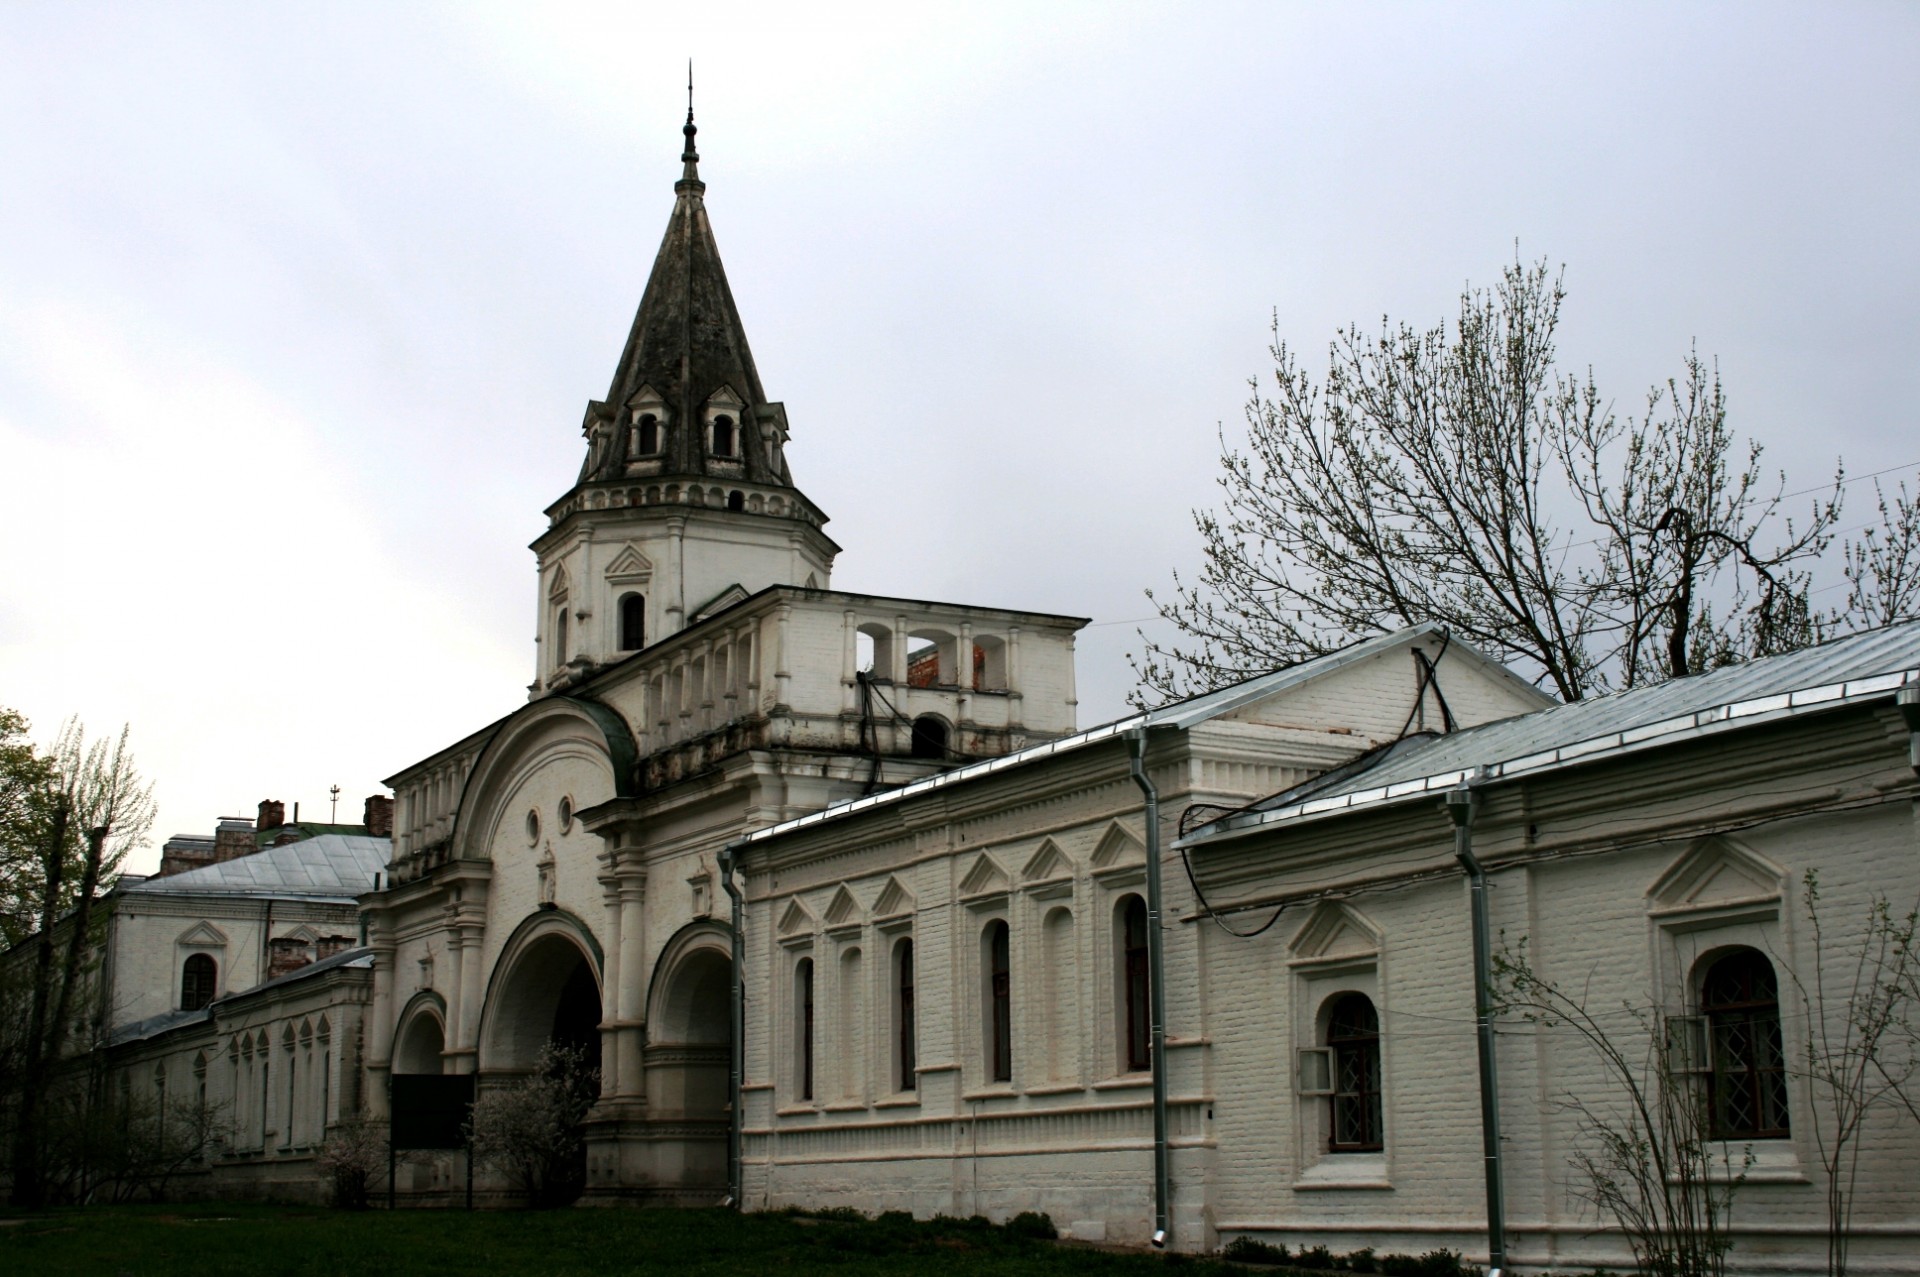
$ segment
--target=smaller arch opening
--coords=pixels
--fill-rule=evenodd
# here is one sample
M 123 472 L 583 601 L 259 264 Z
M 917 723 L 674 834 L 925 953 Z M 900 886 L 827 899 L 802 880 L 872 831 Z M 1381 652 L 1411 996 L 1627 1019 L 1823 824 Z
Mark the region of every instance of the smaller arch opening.
M 744 510 L 745 504 L 745 498 L 744 493 L 738 490 L 731 490 L 727 496 L 726 507 L 729 511 L 739 512 Z
M 731 416 L 723 414 L 714 416 L 711 427 L 711 450 L 714 455 L 721 457 L 731 457 L 735 455 L 736 445 L 735 423 Z
M 910 755 L 915 758 L 944 760 L 948 757 L 949 735 L 947 724 L 934 715 L 924 715 L 912 721 Z

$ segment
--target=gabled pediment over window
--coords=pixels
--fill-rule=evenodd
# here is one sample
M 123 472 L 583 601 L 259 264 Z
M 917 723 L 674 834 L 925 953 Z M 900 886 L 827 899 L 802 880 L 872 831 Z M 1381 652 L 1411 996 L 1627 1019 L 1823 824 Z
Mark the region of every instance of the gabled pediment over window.
M 913 913 L 916 902 L 913 896 L 896 876 L 890 876 L 876 901 L 873 912 L 876 918 L 891 918 Z
M 209 923 L 203 921 L 196 924 L 181 935 L 176 942 L 180 947 L 209 948 L 220 948 L 228 945 L 228 938 L 223 932 Z
M 705 619 L 734 606 L 750 597 L 748 591 L 738 583 L 731 585 L 697 608 L 692 619 L 696 622 Z
M 861 919 L 862 911 L 858 901 L 846 885 L 842 884 L 836 891 L 825 912 L 825 921 L 829 927 L 836 927 L 858 923 Z
M 1117 820 L 1113 821 L 1102 834 L 1095 847 L 1092 857 L 1092 867 L 1098 871 L 1137 865 L 1145 866 L 1145 848 L 1143 839 Z
M 628 542 L 614 557 L 605 570 L 604 576 L 607 581 L 617 584 L 644 583 L 650 579 L 654 569 L 653 563 L 632 544 Z
M 814 928 L 814 917 L 797 898 L 789 902 L 775 927 L 782 937 L 796 936 L 811 933 Z
M 567 598 L 569 584 L 568 577 L 564 565 L 557 565 L 554 570 L 548 586 L 548 596 L 551 601 L 561 601 Z
M 959 889 L 962 897 L 974 897 L 1006 893 L 1010 887 L 1010 878 L 1004 868 L 989 854 L 980 853 L 960 880 Z
M 1787 874 L 1780 866 L 1733 840 L 1712 836 L 1695 842 L 1648 889 L 1649 906 L 1657 910 L 1700 908 L 1783 898 Z
M 1313 911 L 1288 944 L 1293 961 L 1311 962 L 1374 957 L 1380 952 L 1381 930 L 1351 906 L 1339 901 L 1322 901 Z
M 1056 841 L 1046 837 L 1022 869 L 1022 880 L 1030 884 L 1070 878 L 1075 867 Z
M 664 416 L 666 400 L 650 383 L 643 383 L 626 401 L 626 407 L 637 414 L 643 411 L 653 412 L 657 416 Z

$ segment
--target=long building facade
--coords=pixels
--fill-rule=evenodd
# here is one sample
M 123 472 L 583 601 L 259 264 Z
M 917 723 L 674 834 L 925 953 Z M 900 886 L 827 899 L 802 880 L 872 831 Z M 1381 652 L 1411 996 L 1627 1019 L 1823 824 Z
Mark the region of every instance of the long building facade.
M 316 1149 L 348 1121 L 384 1118 L 391 1077 L 472 1073 L 481 1092 L 524 1078 L 549 1040 L 578 1046 L 600 1069 L 581 1197 L 590 1202 L 829 1206 L 997 1217 L 1042 1209 L 1071 1237 L 1208 1251 L 1236 1237 L 1411 1253 L 1442 1246 L 1524 1267 L 1624 1262 L 1628 1240 L 1584 1202 L 1575 1164 L 1588 1132 L 1567 1098 L 1603 1099 L 1609 1081 L 1567 1036 L 1517 1016 L 1500 1022 L 1493 1046 L 1507 1229 L 1489 1238 L 1470 892 L 1446 795 L 1466 792 L 1494 927 L 1544 978 L 1718 1042 L 1732 1030 L 1723 988 L 1739 987 L 1750 1043 L 1697 1069 L 1725 1165 L 1741 1165 L 1731 1268 L 1757 1272 L 1821 1266 L 1824 1104 L 1802 1028 L 1833 1009 L 1793 1008 L 1822 955 L 1796 902 L 1809 870 L 1822 887 L 1829 961 L 1858 940 L 1874 899 L 1916 900 L 1917 626 L 1569 707 L 1430 625 L 1404 630 L 1228 689 L 1089 730 L 1076 723 L 1073 616 L 845 592 L 831 581 L 837 548 L 787 465 L 788 412 L 765 394 L 714 243 L 690 120 L 668 227 L 607 394 L 586 406 L 582 468 L 535 540 L 537 641 L 529 697 L 498 720 L 393 774 L 392 830 L 325 901 L 327 948 L 298 969 L 235 980 L 189 1014 L 187 962 L 234 940 L 204 869 L 162 892 L 172 948 L 143 966 L 165 1006 L 123 1016 L 112 1047 L 138 1086 L 205 1086 L 233 1129 L 196 1174 L 206 1191 L 320 1192 Z M 1898 1114 L 1875 1116 L 1858 1186 L 1856 1271 L 1919 1272 L 1920 1225 L 1901 1177 L 1920 1157 L 1920 1129 Z M 395 1189 L 414 1205 L 453 1201 L 467 1170 L 453 1153 L 408 1159 Z M 504 1183 L 480 1170 L 481 1195 L 504 1201 Z

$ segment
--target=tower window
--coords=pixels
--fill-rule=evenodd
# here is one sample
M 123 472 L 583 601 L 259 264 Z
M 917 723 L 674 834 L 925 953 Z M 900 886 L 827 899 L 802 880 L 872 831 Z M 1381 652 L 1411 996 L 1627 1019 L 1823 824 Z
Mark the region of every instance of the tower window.
M 726 508 L 731 511 L 743 511 L 745 506 L 745 496 L 740 490 L 733 490 L 728 494 Z
M 180 1008 L 187 1011 L 198 1010 L 209 1005 L 215 995 L 217 969 L 213 958 L 207 954 L 198 953 L 188 956 L 183 965 Z
M 635 427 L 635 454 L 642 456 L 657 455 L 661 450 L 661 436 L 659 420 L 653 413 L 640 415 Z
M 619 604 L 620 644 L 623 651 L 635 651 L 645 647 L 645 597 L 637 593 L 629 593 L 622 597 Z
M 554 667 L 558 668 L 566 665 L 568 648 L 568 618 L 566 605 L 563 601 L 556 611 L 554 621 Z
M 711 451 L 716 457 L 734 457 L 736 446 L 735 424 L 733 418 L 727 415 L 714 416 L 711 426 Z

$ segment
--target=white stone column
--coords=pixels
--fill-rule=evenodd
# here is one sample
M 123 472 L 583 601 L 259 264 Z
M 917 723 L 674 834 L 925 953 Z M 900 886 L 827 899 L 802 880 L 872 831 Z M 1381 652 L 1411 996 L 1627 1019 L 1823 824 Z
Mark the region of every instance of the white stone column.
M 616 869 L 617 852 L 609 851 L 600 857 L 607 870 L 598 877 L 606 915 L 608 939 L 604 949 L 605 969 L 602 973 L 601 1077 L 601 1098 L 611 1099 L 623 1093 L 624 1080 L 619 1067 L 619 984 L 616 973 L 620 970 L 624 939 Z
M 387 1079 L 390 1072 L 395 1009 L 394 1004 L 394 965 L 396 953 L 393 937 L 384 917 L 376 913 L 371 925 L 369 940 L 373 955 L 373 994 L 369 1020 L 366 1069 L 368 1085 L 366 1098 L 369 1116 L 383 1119 L 388 1113 Z
M 645 1101 L 645 1086 L 643 1054 L 646 983 L 645 870 L 636 853 L 622 865 L 618 887 L 621 916 L 621 947 L 619 964 L 612 974 L 618 985 L 618 1070 L 623 1098 Z

